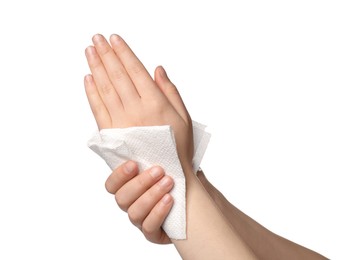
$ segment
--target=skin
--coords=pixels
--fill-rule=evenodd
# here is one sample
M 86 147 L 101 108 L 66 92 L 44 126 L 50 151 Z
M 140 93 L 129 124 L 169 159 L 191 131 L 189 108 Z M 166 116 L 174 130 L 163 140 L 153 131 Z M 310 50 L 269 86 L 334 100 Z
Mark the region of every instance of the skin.
M 87 59 L 92 75 L 85 76 L 85 88 L 88 99 L 99 129 L 106 128 L 122 128 L 136 126 L 171 125 L 175 133 L 178 152 L 181 162 L 184 167 L 190 167 L 193 155 L 193 139 L 191 119 L 175 86 L 169 81 L 163 68 L 159 67 L 155 70 L 154 77 L 154 81 L 143 65 L 120 36 L 114 35 L 110 36 L 111 47 L 102 35 L 94 35 L 93 40 L 94 46 L 89 46 L 86 50 Z
M 154 81 L 145 68 L 122 38 L 117 35 L 110 36 L 110 43 L 101 35 L 94 35 L 93 40 L 93 46 L 89 46 L 86 50 L 86 57 L 92 74 L 85 77 L 85 89 L 91 108 L 99 129 L 108 128 L 117 128 L 137 126 L 170 125 L 174 131 L 178 155 L 186 178 L 187 224 L 187 240 L 171 240 L 182 258 L 194 260 L 199 259 L 256 259 L 253 252 L 240 237 L 236 230 L 232 229 L 229 222 L 224 216 L 192 171 L 193 145 L 193 137 L 191 121 L 190 117 L 175 86 L 170 82 L 163 68 L 159 67 L 155 70 Z M 120 192 L 121 187 L 115 192 L 117 202 L 123 209 L 128 211 L 131 221 L 147 234 L 153 233 L 154 223 L 150 220 L 150 225 L 144 225 L 142 221 L 144 215 L 139 213 L 136 206 L 129 206 L 132 201 L 124 192 Z M 171 184 L 161 186 L 159 182 L 156 189 L 148 188 L 153 190 L 153 194 L 157 194 L 157 189 L 164 191 L 171 188 Z M 153 176 L 152 181 L 161 182 L 166 178 L 163 174 Z M 172 202 L 166 193 L 162 198 L 164 204 Z M 151 208 L 152 202 L 145 206 L 144 211 Z M 150 170 L 148 175 L 142 176 L 147 178 L 155 172 Z M 155 210 L 153 215 L 163 216 Z M 137 177 L 138 182 L 142 185 L 143 181 Z M 139 192 L 135 194 L 143 197 Z M 167 242 L 165 237 L 162 242 Z
M 270 231 L 245 214 L 229 202 L 224 195 L 209 182 L 202 171 L 197 173 L 197 175 L 203 185 L 228 220 L 233 228 L 238 231 L 243 240 L 245 241 L 254 252 L 259 259 L 266 259 L 273 260 L 284 259 L 288 260 L 297 259 L 319 260 L 328 259 L 318 253 L 311 250 L 286 239 Z
M 165 176 L 163 169 L 159 167 L 154 167 L 146 171 L 139 174 L 138 168 L 135 162 L 129 161 L 119 167 L 110 175 L 106 181 L 105 186 L 108 192 L 114 195 L 117 203 L 122 210 L 128 213 L 129 218 L 132 223 L 142 231 L 147 240 L 159 244 L 168 244 L 172 242 L 161 227 L 172 206 L 173 202 L 172 196 L 169 193 L 173 185 L 173 181 L 169 176 Z M 169 186 L 166 187 L 159 184 L 165 179 L 170 181 Z M 155 177 L 151 170 L 154 170 L 160 175 Z
M 188 187 L 188 207 L 189 234 L 190 238 L 187 242 L 173 241 L 166 234 L 161 227 L 173 204 L 173 199 L 169 193 L 174 184 L 172 179 L 165 174 L 161 167 L 153 167 L 139 174 L 136 162 L 129 161 L 114 170 L 105 183 L 108 192 L 114 194 L 116 201 L 120 208 L 128 213 L 131 222 L 140 229 L 146 238 L 153 243 L 166 244 L 174 242 L 181 256 L 185 259 L 230 259 L 236 256 L 242 259 L 254 259 L 253 252 L 258 259 L 327 259 L 315 252 L 292 242 L 271 232 L 242 212 L 229 202 L 206 178 L 202 172 L 197 172 L 197 178 L 189 169 L 193 151 L 192 129 L 190 117 L 175 86 L 171 83 L 163 67 L 157 67 L 153 81 L 143 66 L 119 36 L 111 36 L 111 48 L 102 36 L 98 35 L 93 38 L 94 46 L 88 47 L 86 51 L 87 59 L 93 75 L 86 75 L 85 80 L 86 92 L 94 115 L 99 128 L 126 127 L 131 126 L 169 124 L 174 127 L 178 152 L 187 177 Z M 203 239 L 207 242 L 206 232 L 220 229 L 220 225 L 216 225 L 210 230 L 203 230 L 201 223 L 207 225 L 209 219 L 200 219 L 195 213 L 197 209 L 208 212 L 211 217 L 223 223 L 222 227 L 228 227 L 232 232 L 219 231 L 216 235 L 223 237 L 232 244 L 221 244 L 213 242 L 212 248 L 205 242 L 205 248 L 209 248 L 209 252 L 204 250 L 193 250 L 193 248 L 203 249 Z M 194 201 L 198 195 L 204 203 L 198 208 L 194 207 Z M 191 219 L 198 218 L 199 225 L 192 225 Z M 227 247 L 237 246 L 233 251 L 226 251 Z M 220 255 L 218 251 L 227 253 Z M 220 237 L 216 239 L 220 242 Z
M 138 175 L 138 168 L 135 162 L 130 161 L 120 166 L 106 179 L 106 190 L 118 198 L 119 194 L 126 195 L 132 193 L 129 204 L 123 205 L 123 209 L 128 212 L 130 219 L 134 219 L 133 218 L 135 208 L 138 212 L 137 215 L 143 217 L 137 218 L 137 222 L 131 221 L 134 225 L 140 228 L 146 238 L 153 243 L 162 244 L 171 243 L 171 241 L 162 229 L 161 226 L 168 213 L 171 208 L 171 203 L 163 203 L 162 199 L 157 199 L 166 196 L 172 197 L 165 189 L 157 189 L 157 194 L 153 194 L 153 188 L 158 186 L 157 180 L 149 177 L 151 169 L 158 169 L 162 174 L 163 178 L 167 178 L 161 168 L 157 167 L 151 168 Z M 244 241 L 251 249 L 259 259 L 279 260 L 280 259 L 306 259 L 314 260 L 328 259 L 323 256 L 313 251 L 295 243 L 273 233 L 242 212 L 228 201 L 223 194 L 212 185 L 207 179 L 201 170 L 197 174 L 199 180 L 212 199 L 230 223 L 232 229 L 236 230 Z M 148 210 L 137 207 L 141 204 L 146 202 L 150 206 Z M 140 181 L 145 178 L 150 181 Z

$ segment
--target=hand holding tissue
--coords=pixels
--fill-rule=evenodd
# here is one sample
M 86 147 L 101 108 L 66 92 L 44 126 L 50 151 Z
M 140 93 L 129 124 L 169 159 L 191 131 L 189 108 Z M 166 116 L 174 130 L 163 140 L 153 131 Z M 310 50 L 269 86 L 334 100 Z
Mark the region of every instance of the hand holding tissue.
M 176 239 L 184 239 L 186 235 L 186 227 L 185 178 L 182 169 L 197 169 L 210 136 L 204 131 L 204 127 L 196 123 L 192 125 L 192 121 L 181 98 L 175 86 L 169 79 L 165 71 L 161 66 L 155 70 L 154 81 L 145 68 L 122 38 L 117 35 L 111 35 L 110 43 L 101 35 L 94 35 L 93 40 L 93 46 L 89 46 L 86 50 L 86 55 L 91 74 L 85 77 L 85 89 L 90 106 L 100 131 L 89 142 L 89 146 L 104 159 L 112 169 L 124 161 L 130 159 L 137 161 L 141 169 L 158 164 L 163 167 L 166 173 L 174 178 L 175 184 L 172 192 L 174 197 L 174 205 L 172 211 L 164 224 L 164 228 L 170 237 Z
M 169 176 L 173 178 L 175 185 L 171 192 L 174 200 L 174 204 L 172 209 L 163 224 L 163 228 L 169 237 L 173 239 L 186 239 L 186 185 L 185 176 L 182 169 L 180 161 L 177 155 L 176 146 L 173 132 L 170 126 L 166 125 L 164 126 L 140 127 L 136 127 L 112 129 L 104 129 L 94 135 L 88 142 L 88 146 L 105 160 L 109 167 L 113 170 L 127 160 L 132 160 L 138 162 L 140 171 L 144 170 L 152 166 L 157 165 L 161 166 Z M 210 136 L 205 130 L 205 126 L 193 121 L 194 143 L 193 170 L 195 173 L 198 169 L 210 138 Z

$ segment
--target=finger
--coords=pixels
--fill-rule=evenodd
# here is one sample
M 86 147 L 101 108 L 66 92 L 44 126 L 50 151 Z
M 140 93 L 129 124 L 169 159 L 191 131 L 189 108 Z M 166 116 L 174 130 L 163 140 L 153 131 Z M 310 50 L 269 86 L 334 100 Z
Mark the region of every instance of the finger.
M 118 117 L 123 108 L 121 101 L 108 77 L 105 69 L 94 47 L 90 45 L 86 50 L 86 55 L 89 66 L 94 79 L 94 81 L 100 96 L 108 111 L 112 119 Z
M 86 75 L 84 79 L 84 81 L 85 89 L 89 104 L 99 129 L 110 128 L 111 126 L 111 119 L 107 109 L 104 104 L 99 94 L 96 86 L 93 79 L 92 75 Z
M 109 44 L 103 36 L 97 33 L 92 39 L 96 49 L 105 68 L 109 78 L 119 96 L 124 104 L 132 101 L 136 99 L 139 99 L 139 95 L 135 87 L 123 65 Z
M 169 194 L 165 194 L 162 199 L 158 202 L 144 221 L 142 225 L 142 231 L 146 238 L 150 241 L 154 243 L 161 244 L 167 244 L 172 242 L 167 235 L 161 227 L 165 219 L 168 215 L 173 205 L 173 197 Z
M 123 185 L 129 181 L 138 174 L 138 167 L 136 163 L 132 161 L 127 161 L 114 170 L 112 173 L 107 179 L 105 183 L 105 187 L 108 192 L 112 194 L 115 194 Z
M 123 185 L 115 194 L 115 198 L 117 203 L 122 210 L 127 211 L 130 206 L 143 194 L 158 181 L 164 176 L 164 170 L 160 167 L 156 166 L 151 168 L 132 179 L 128 182 Z
M 168 77 L 166 72 L 162 66 L 160 66 L 156 68 L 155 73 L 155 81 L 156 83 L 167 98 L 171 104 L 180 115 L 182 118 L 187 120 L 190 118 L 189 114 L 181 97 L 176 87 L 170 80 Z
M 152 97 L 162 95 L 162 94 L 157 87 L 154 82 L 152 78 L 143 65 L 137 57 L 126 43 L 120 36 L 113 34 L 110 38 L 111 45 L 117 55 L 125 68 L 136 88 L 141 97 L 141 98 L 146 97 Z
M 163 196 L 171 190 L 174 184 L 173 180 L 168 176 L 164 176 L 159 182 L 154 185 L 137 199 L 128 209 L 128 213 L 130 221 L 136 226 L 141 227 L 144 220 L 154 207 L 161 199 Z

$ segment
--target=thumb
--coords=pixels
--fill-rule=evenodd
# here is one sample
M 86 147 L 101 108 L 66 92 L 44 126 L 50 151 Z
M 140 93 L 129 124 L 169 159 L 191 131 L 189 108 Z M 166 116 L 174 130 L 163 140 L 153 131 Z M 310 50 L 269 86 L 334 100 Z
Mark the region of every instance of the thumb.
M 155 81 L 156 83 L 168 100 L 175 109 L 180 115 L 183 119 L 187 119 L 190 118 L 189 114 L 181 97 L 178 90 L 175 85 L 171 82 L 165 70 L 162 66 L 158 66 L 155 71 L 155 77 L 154 75 Z

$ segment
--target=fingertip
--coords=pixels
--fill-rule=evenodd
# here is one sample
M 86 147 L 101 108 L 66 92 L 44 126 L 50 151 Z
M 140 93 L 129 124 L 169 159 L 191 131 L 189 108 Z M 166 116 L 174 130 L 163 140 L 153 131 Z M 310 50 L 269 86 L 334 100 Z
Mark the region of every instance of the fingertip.
M 172 206 L 174 201 L 172 196 L 168 193 L 163 196 L 150 213 L 146 218 L 142 224 L 142 231 L 146 238 L 150 241 L 154 243 L 161 244 L 166 244 L 171 243 L 169 238 L 161 227 L 172 208 Z
M 94 54 L 95 54 L 96 50 L 95 52 L 95 47 L 91 45 L 89 46 L 85 49 L 85 55 L 88 57 Z
M 168 77 L 166 71 L 163 66 L 158 66 L 158 68 L 157 68 L 161 77 L 168 80 L 170 79 Z
M 136 173 L 138 169 L 138 167 L 136 163 L 137 162 L 131 161 L 127 161 L 123 166 L 123 170 L 126 175 L 131 175 Z
M 115 193 L 115 189 L 114 188 L 111 184 L 111 180 L 112 176 L 111 178 L 112 173 L 107 179 L 105 182 L 105 189 L 106 189 L 108 193 L 113 194 Z
M 159 81 L 160 80 L 164 82 L 170 82 L 170 80 L 168 76 L 166 71 L 163 66 L 159 65 L 155 70 L 155 77 L 156 81 Z
M 165 173 L 162 167 L 158 166 L 156 166 L 152 167 L 149 171 L 149 173 L 154 179 L 158 179 L 165 174 Z
M 155 81 L 158 86 L 162 91 L 165 95 L 166 94 L 166 90 L 168 85 L 171 85 L 171 83 L 163 66 L 159 65 L 161 66 L 157 66 L 157 67 L 155 70 L 154 77 Z
M 110 37 L 110 42 L 116 44 L 122 40 L 121 36 L 117 34 L 112 34 Z
M 121 187 L 135 176 L 138 172 L 138 167 L 135 161 L 128 161 L 126 162 L 115 169 L 113 171 L 107 179 L 105 183 L 105 187 L 108 192 L 112 194 L 115 194 Z
M 90 74 L 88 74 L 84 76 L 84 80 L 86 83 L 91 84 L 92 82 L 92 75 Z
M 165 194 L 162 199 L 161 202 L 166 206 L 167 206 L 173 203 L 173 197 L 168 193 L 169 194 Z
M 98 33 L 97 33 L 95 34 L 91 37 L 92 42 L 93 40 L 94 42 L 94 38 L 98 35 L 100 34 Z
M 92 109 L 96 104 L 97 102 L 101 102 L 96 99 L 97 94 L 97 90 L 96 90 L 93 77 L 91 74 L 88 74 L 84 76 L 84 83 L 85 91 L 91 107 Z
M 104 39 L 104 36 L 102 34 L 98 33 L 92 36 L 92 41 L 95 45 L 98 41 L 99 42 Z

